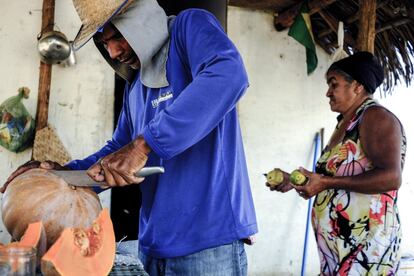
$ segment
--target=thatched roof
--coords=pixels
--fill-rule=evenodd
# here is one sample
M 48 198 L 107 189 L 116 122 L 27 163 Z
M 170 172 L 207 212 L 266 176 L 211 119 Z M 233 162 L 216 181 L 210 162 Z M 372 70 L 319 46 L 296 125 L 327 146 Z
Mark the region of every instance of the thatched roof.
M 384 67 L 386 72 L 386 79 L 384 89 L 390 92 L 396 83 L 401 82 L 410 85 L 414 75 L 414 0 L 377 0 L 375 29 L 376 33 L 375 40 L 375 55 L 378 56 Z M 309 5 L 314 36 L 317 44 L 330 54 L 334 52 L 337 46 L 337 37 L 338 21 L 344 22 L 345 40 L 344 38 L 345 49 L 349 54 L 353 52 L 357 51 L 357 45 L 358 33 L 360 25 L 359 18 L 360 2 L 364 0 L 308 0 Z M 275 28 L 279 31 L 286 29 L 293 23 L 293 19 L 298 13 L 303 0 L 259 0 L 255 1 L 241 0 L 230 0 L 229 4 L 235 6 L 264 10 L 275 12 Z

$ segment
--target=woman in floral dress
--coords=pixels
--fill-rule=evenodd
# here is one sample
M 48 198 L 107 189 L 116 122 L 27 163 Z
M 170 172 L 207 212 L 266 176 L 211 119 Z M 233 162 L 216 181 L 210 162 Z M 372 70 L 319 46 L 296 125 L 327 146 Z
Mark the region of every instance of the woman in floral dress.
M 398 190 L 401 184 L 401 177 L 405 154 L 406 142 L 403 128 L 396 116 L 372 99 L 372 95 L 383 80 L 383 71 L 375 57 L 368 52 L 360 52 L 332 64 L 326 75 L 329 88 L 326 95 L 329 99 L 331 110 L 339 113 L 337 126 L 316 167 L 316 174 L 301 168 L 301 171 L 309 178 L 305 186 L 293 186 L 288 181 L 277 187 L 277 191 L 286 192 L 293 187 L 305 200 L 315 196 L 312 214 L 312 222 L 318 247 L 321 275 L 395 275 L 398 268 L 400 257 L 401 228 L 397 205 Z

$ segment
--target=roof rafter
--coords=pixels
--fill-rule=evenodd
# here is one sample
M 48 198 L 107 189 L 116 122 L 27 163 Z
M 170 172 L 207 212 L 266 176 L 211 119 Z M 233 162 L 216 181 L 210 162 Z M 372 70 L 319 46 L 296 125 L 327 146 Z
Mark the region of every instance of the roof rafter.
M 293 24 L 294 20 L 298 14 L 303 3 L 302 2 L 297 4 L 296 4 L 290 8 L 276 15 L 274 21 L 275 28 L 279 31 L 283 30 L 289 27 Z M 337 1 L 338 0 L 310 0 L 308 4 L 309 8 L 309 14 L 311 15 L 320 11 L 326 7 Z
M 320 10 L 322 11 L 319 11 L 320 16 L 325 20 L 328 25 L 331 32 L 333 32 L 337 33 L 338 31 L 339 21 L 327 11 L 326 11 Z M 344 33 L 344 38 L 345 42 L 353 47 L 357 44 L 356 43 L 352 36 L 346 33 Z M 321 33 L 317 36 L 320 38 Z

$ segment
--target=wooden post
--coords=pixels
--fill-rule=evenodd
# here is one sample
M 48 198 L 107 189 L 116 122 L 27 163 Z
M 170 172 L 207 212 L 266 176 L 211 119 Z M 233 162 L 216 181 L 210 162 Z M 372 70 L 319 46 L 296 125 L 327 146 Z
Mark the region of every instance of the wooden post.
M 359 29 L 358 34 L 357 49 L 360 51 L 366 51 L 374 53 L 375 43 L 375 38 L 376 32 L 375 28 L 376 18 L 376 7 L 377 5 L 376 0 L 359 0 L 360 9 L 359 16 Z
M 51 81 L 52 65 L 41 62 L 40 61 L 39 74 L 38 99 L 37 105 L 36 118 L 36 131 L 40 130 L 47 126 L 49 101 L 50 89 Z M 41 32 L 42 34 L 49 31 L 53 30 L 54 22 L 55 0 L 43 0 L 42 17 L 42 21 Z

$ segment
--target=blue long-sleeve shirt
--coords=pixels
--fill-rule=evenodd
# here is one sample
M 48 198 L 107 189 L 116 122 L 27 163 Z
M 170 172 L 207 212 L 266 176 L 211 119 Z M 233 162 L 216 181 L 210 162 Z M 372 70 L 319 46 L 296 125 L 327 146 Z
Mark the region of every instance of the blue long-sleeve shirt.
M 240 129 L 237 115 L 236 104 L 248 86 L 247 76 L 240 56 L 234 45 L 230 41 L 213 15 L 203 10 L 192 9 L 180 13 L 176 18 L 171 29 L 169 53 L 167 63 L 167 78 L 170 85 L 159 89 L 149 88 L 141 84 L 138 75 L 135 81 L 126 87 L 123 108 L 113 138 L 99 151 L 83 160 L 76 160 L 67 165 L 73 169 L 86 169 L 102 157 L 116 150 L 141 135 L 152 149 L 146 166 L 161 165 L 165 167 L 165 174 L 149 176 L 140 185 L 142 193 L 142 204 L 140 216 L 139 239 L 141 249 L 147 254 L 159 258 L 183 256 L 208 248 L 230 243 L 235 240 L 245 238 L 257 232 L 257 225 L 248 176 Z

